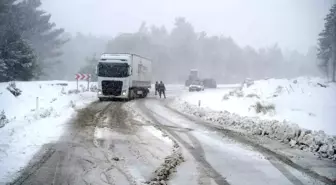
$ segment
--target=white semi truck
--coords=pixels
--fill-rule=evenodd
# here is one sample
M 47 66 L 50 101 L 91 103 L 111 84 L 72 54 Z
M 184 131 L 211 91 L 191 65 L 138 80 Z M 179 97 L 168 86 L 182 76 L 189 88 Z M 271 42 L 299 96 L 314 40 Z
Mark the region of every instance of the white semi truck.
M 100 101 L 101 101 L 107 98 L 117 98 L 126 99 L 143 98 L 147 96 L 151 87 L 152 71 L 152 64 L 151 60 L 134 54 L 123 54 L 119 53 L 115 54 L 110 54 L 106 53 L 101 55 L 100 59 L 97 65 L 96 72 L 98 79 L 98 97 Z

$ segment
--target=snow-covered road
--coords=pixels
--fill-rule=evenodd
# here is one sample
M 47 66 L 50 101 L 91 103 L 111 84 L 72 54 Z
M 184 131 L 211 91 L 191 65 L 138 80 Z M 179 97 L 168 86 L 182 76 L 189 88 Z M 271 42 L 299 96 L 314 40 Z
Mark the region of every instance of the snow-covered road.
M 151 179 L 155 170 L 164 162 L 166 157 L 172 154 L 174 148 L 172 140 L 162 136 L 162 133 L 151 125 L 145 125 L 140 118 L 133 114 L 128 103 L 118 102 L 94 102 L 87 107 L 79 111 L 78 115 L 73 121 L 67 132 L 57 143 L 45 145 L 36 158 L 23 172 L 21 176 L 14 181 L 13 184 L 69 184 L 73 185 L 88 184 L 142 184 Z
M 178 168 L 177 173 L 173 175 L 170 184 L 231 184 L 235 185 L 244 184 L 258 185 L 263 184 L 292 184 L 296 185 L 307 184 L 320 184 L 302 173 L 278 161 L 274 158 L 269 157 L 255 151 L 249 147 L 238 143 L 226 137 L 223 134 L 210 130 L 203 126 L 196 124 L 166 107 L 164 101 L 152 99 L 138 102 L 139 110 L 150 120 L 166 132 L 182 146 L 185 160 Z
M 103 184 L 129 184 L 133 185 L 154 184 L 163 185 L 167 184 L 174 185 L 184 184 L 199 185 L 229 185 L 249 184 L 253 185 L 266 184 L 293 185 L 314 184 L 318 185 L 323 183 L 300 171 L 266 152 L 260 151 L 234 137 L 211 125 L 206 125 L 193 120 L 166 105 L 175 98 L 186 92 L 186 88 L 179 85 L 169 85 L 167 89 L 167 99 L 160 99 L 152 95 L 148 98 L 126 102 L 118 102 L 114 101 L 100 102 L 96 101 L 89 104 L 84 108 L 78 110 L 74 118 L 64 125 L 64 134 L 56 141 L 51 141 L 45 144 L 25 168 L 20 171 L 19 177 L 12 181 L 12 184 Z M 231 87 L 222 87 L 226 89 Z

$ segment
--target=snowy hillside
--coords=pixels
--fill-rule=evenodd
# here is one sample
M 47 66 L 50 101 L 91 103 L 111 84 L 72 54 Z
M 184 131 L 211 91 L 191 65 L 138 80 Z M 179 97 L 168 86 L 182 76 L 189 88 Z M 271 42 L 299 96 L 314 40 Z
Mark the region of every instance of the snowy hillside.
M 304 128 L 314 130 L 322 130 L 329 134 L 336 135 L 336 84 L 325 83 L 324 80 L 317 78 L 303 78 L 293 79 L 295 80 L 279 79 L 273 79 L 256 81 L 249 87 L 245 84 L 242 90 L 237 89 L 233 90 L 231 89 L 209 90 L 199 93 L 186 93 L 181 98 L 191 104 L 198 105 L 198 101 L 201 100 L 201 107 L 206 107 L 218 111 L 226 111 L 240 115 L 252 117 L 257 116 L 264 119 L 273 119 L 281 121 L 285 120 L 289 122 L 295 123 Z M 257 113 L 254 107 L 258 101 L 262 104 L 274 105 L 275 109 L 264 114 L 263 112 Z M 325 85 L 328 87 L 321 87 Z
M 74 93 L 76 86 L 76 82 L 56 81 L 40 82 L 17 82 L 16 87 L 22 91 L 22 95 L 15 97 L 7 88 L 9 83 L 0 83 L 0 113 L 3 112 L 0 116 L 0 182 L 6 182 L 14 176 L 16 172 L 26 165 L 32 157 L 41 147 L 44 144 L 56 141 L 63 134 L 67 122 L 75 112 L 75 110 L 97 99 L 95 92 L 88 92 Z M 80 89 L 86 87 L 86 82 L 83 82 Z

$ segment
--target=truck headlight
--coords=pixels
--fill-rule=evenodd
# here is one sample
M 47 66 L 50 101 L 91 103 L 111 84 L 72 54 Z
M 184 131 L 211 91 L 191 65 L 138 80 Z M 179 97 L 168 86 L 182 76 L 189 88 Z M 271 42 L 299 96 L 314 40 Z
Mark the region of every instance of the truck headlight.
M 98 90 L 98 94 L 102 94 L 102 92 L 99 88 Z
M 126 96 L 127 92 L 127 90 L 123 90 L 122 93 L 123 96 Z

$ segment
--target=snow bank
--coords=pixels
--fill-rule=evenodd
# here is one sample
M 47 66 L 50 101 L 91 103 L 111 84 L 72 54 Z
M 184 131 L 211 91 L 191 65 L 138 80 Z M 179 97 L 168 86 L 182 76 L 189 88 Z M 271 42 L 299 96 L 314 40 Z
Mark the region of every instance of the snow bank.
M 238 131 L 252 133 L 250 134 L 262 135 L 279 140 L 299 149 L 313 152 L 322 157 L 336 160 L 336 137 L 331 135 L 336 135 L 336 127 L 335 123 L 336 119 L 336 88 L 335 84 L 325 84 L 322 79 L 314 78 L 300 78 L 293 80 L 277 80 L 273 79 L 258 81 L 248 87 L 245 85 L 240 88 L 232 90 L 228 89 L 214 90 L 208 92 L 196 93 L 186 93 L 182 96 L 174 101 L 172 105 L 182 112 L 194 115 L 208 121 L 213 121 Z M 266 102 L 270 105 L 274 105 L 274 111 L 265 111 L 256 112 L 256 106 L 258 102 Z M 201 106 L 197 107 L 199 99 L 201 102 Z M 327 87 L 322 86 L 327 85 Z
M 40 149 L 42 145 L 58 140 L 64 131 L 67 122 L 75 112 L 75 110 L 96 99 L 96 94 L 93 92 L 69 93 L 76 89 L 76 82 L 56 81 L 39 81 L 37 82 L 16 82 L 16 87 L 22 90 L 22 94 L 16 97 L 7 90 L 8 83 L 0 83 L 0 112 L 3 111 L 7 121 L 0 130 L 0 183 L 9 181 L 15 177 L 16 173 L 27 164 L 36 152 Z M 83 82 L 80 89 L 82 90 L 87 84 Z
M 336 84 L 325 83 L 323 79 L 315 78 L 303 78 L 293 79 L 295 80 L 281 79 L 273 79 L 256 81 L 249 88 L 245 84 L 241 90 L 237 89 L 233 90 L 231 89 L 213 90 L 200 93 L 185 93 L 181 98 L 185 101 L 192 104 L 197 105 L 199 100 L 201 100 L 201 107 L 209 108 L 218 111 L 224 111 L 224 110 L 244 116 L 254 117 L 257 116 L 263 119 L 292 122 L 298 124 L 300 127 L 312 130 L 324 130 L 327 134 L 336 135 L 336 126 L 335 122 L 336 118 Z M 252 108 L 258 103 L 275 105 L 275 113 L 257 113 L 255 108 Z M 319 84 L 329 86 L 325 88 L 320 86 Z

